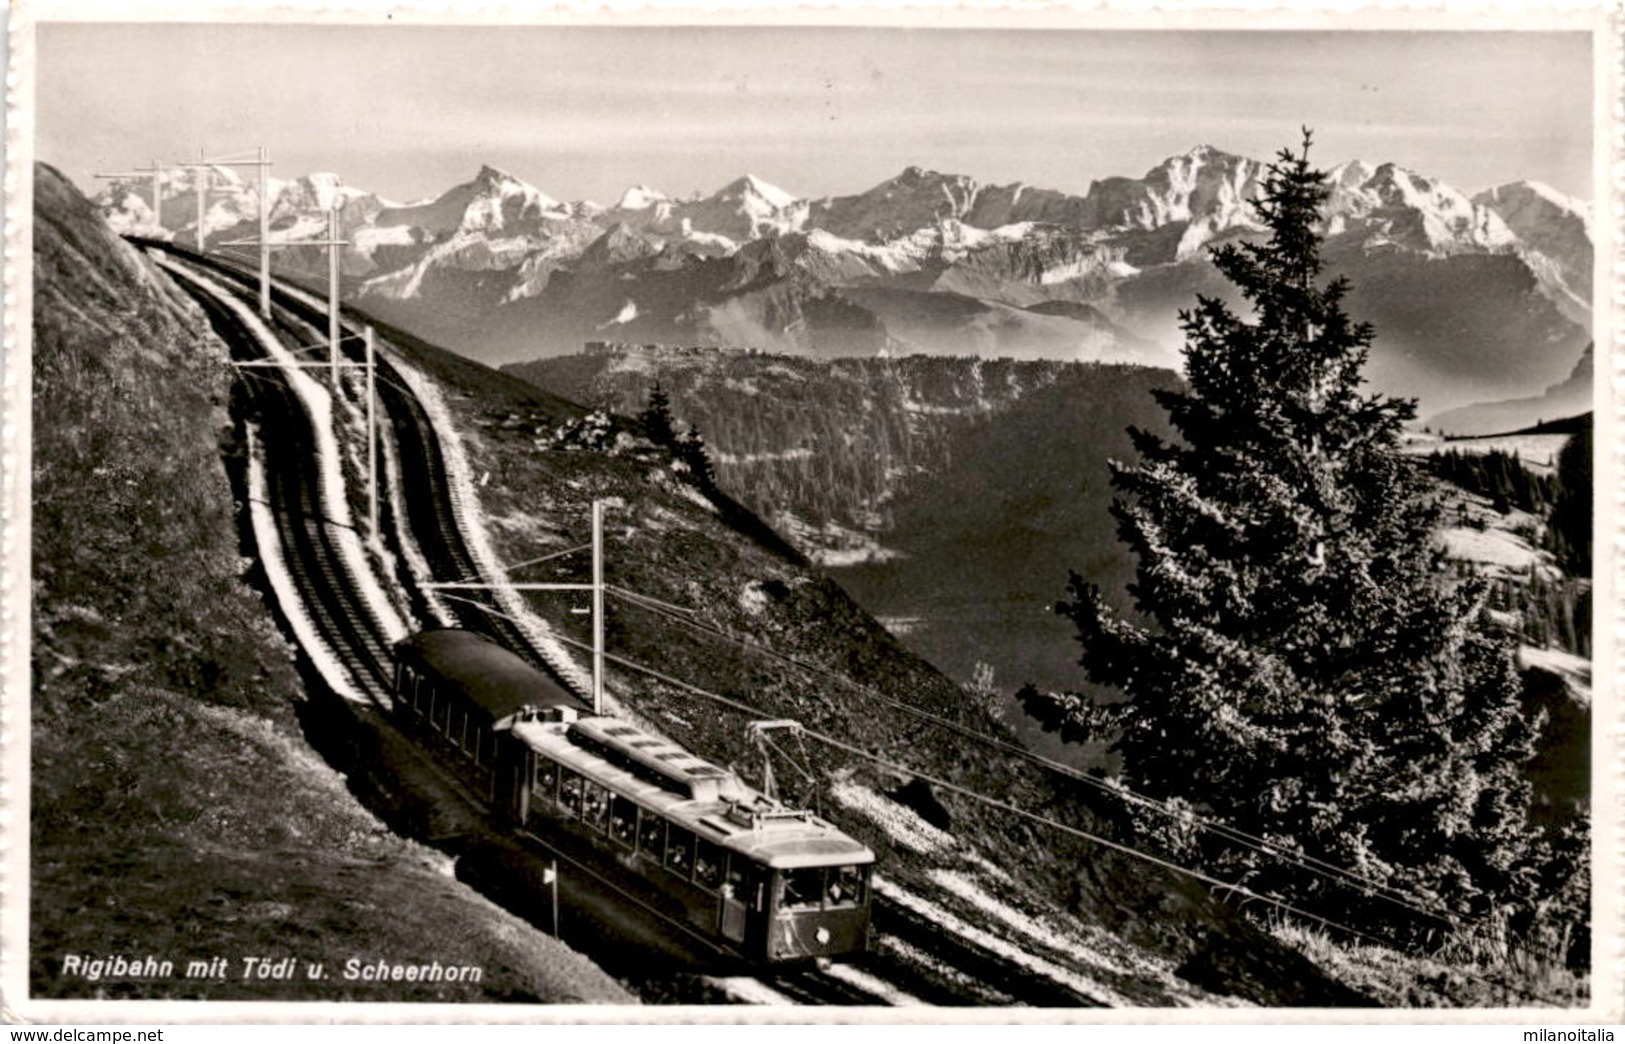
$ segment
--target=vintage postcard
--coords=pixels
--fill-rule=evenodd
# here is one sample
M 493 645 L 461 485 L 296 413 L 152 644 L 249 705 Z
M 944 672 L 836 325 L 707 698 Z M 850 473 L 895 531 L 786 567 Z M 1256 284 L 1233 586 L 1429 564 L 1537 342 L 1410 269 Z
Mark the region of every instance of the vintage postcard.
M 410 6 L 127 8 L 31 3 L 10 12 L 6 204 L 3 1001 L 20 1021 L 1175 1021 L 1518 1022 L 1598 1041 L 1621 1016 L 1616 534 L 1619 8 L 1064 8 L 487 10 L 459 17 Z

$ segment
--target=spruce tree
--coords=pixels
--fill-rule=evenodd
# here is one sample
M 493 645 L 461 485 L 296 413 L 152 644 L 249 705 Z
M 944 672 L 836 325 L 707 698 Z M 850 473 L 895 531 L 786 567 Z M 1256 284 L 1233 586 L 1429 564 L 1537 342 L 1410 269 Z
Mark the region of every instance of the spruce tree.
M 1120 537 L 1139 559 L 1133 596 L 1139 619 L 1118 613 L 1075 572 L 1059 612 L 1075 622 L 1088 677 L 1123 693 L 1121 703 L 1097 704 L 1077 696 L 1025 693 L 1028 710 L 1072 739 L 1110 739 L 1129 787 L 1417 896 L 1423 904 L 1469 916 L 1516 897 L 1533 852 L 1525 823 L 1529 792 L 1518 768 L 1532 754 L 1533 732 L 1520 712 L 1520 685 L 1511 643 L 1486 617 L 1481 586 L 1448 570 L 1434 534 L 1441 510 L 1419 465 L 1396 452 L 1414 403 L 1361 391 L 1361 374 L 1374 332 L 1344 312 L 1345 280 L 1323 278 L 1319 234 L 1325 175 L 1309 166 L 1307 131 L 1300 155 L 1284 150 L 1269 168 L 1255 209 L 1268 240 L 1218 247 L 1211 258 L 1251 309 L 1245 317 L 1214 297 L 1181 314 L 1187 391 L 1154 393 L 1178 436 L 1173 442 L 1134 430 L 1138 463 L 1112 465 Z M 1286 861 L 1141 816 L 1146 840 L 1265 892 L 1377 916 L 1396 908 L 1341 889 Z
M 646 436 L 657 445 L 669 446 L 673 443 L 676 434 L 669 396 L 657 380 L 650 392 L 648 402 L 638 418 Z
M 1582 428 L 1568 439 L 1559 453 L 1556 470 L 1561 489 L 1554 505 L 1551 520 L 1553 541 L 1561 551 L 1564 564 L 1576 577 L 1589 577 L 1592 570 L 1592 548 L 1591 516 L 1593 497 L 1592 466 L 1593 444 L 1593 427 L 1589 414 Z

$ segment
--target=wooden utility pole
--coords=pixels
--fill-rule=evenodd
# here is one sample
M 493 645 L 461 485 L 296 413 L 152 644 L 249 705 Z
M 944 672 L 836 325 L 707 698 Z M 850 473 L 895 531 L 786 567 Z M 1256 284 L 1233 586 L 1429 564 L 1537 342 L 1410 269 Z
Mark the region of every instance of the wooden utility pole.
M 555 938 L 560 938 L 559 883 L 558 867 L 557 860 L 551 860 L 543 875 L 543 882 L 550 886 L 551 895 L 552 933 Z
M 299 247 L 322 247 L 328 250 L 329 257 L 328 304 L 328 333 L 330 381 L 336 389 L 338 384 L 341 303 L 340 298 L 340 248 L 347 245 L 349 241 L 339 238 L 339 207 L 328 210 L 328 237 L 323 240 L 286 240 L 273 242 L 268 239 L 266 209 L 262 207 L 261 220 L 262 234 L 258 240 L 235 240 L 221 245 L 226 246 L 256 246 L 260 248 L 260 288 L 262 317 L 270 318 L 269 272 L 269 250 L 278 248 Z
M 210 167 L 200 162 L 191 168 L 195 171 L 195 187 L 197 208 L 196 241 L 197 250 L 200 255 L 207 253 L 206 211 L 208 184 L 212 172 Z
M 603 531 L 604 501 L 594 500 L 592 504 L 592 581 L 586 584 L 574 583 L 542 583 L 434 582 L 422 584 L 424 588 L 435 590 L 489 590 L 504 589 L 518 591 L 587 591 L 592 595 L 592 702 L 594 715 L 602 714 L 604 687 L 605 644 Z M 559 554 L 579 552 L 579 547 Z
M 592 504 L 592 621 L 593 627 L 592 646 L 592 698 L 593 712 L 596 716 L 602 713 L 604 668 L 604 583 L 603 530 L 604 502 L 595 499 Z
M 369 517 L 372 533 L 377 534 L 379 519 L 378 473 L 378 439 L 376 419 L 376 353 L 374 328 L 369 324 L 365 329 L 365 360 L 367 380 L 366 419 L 368 434 L 368 465 Z
M 339 276 L 340 272 L 339 239 L 339 212 L 336 206 L 328 211 L 328 248 L 329 274 L 328 319 L 329 345 L 332 381 L 336 389 L 338 380 L 339 304 Z
M 199 252 L 205 253 L 206 234 L 203 223 L 206 215 L 205 199 L 207 170 L 218 167 L 256 167 L 257 171 L 259 237 L 257 241 L 232 241 L 221 246 L 258 245 L 260 249 L 259 268 L 260 312 L 262 318 L 270 318 L 270 250 L 274 244 L 269 243 L 269 169 L 271 165 L 266 148 L 260 145 L 256 150 L 254 159 L 223 157 L 183 166 L 199 170 L 198 204 Z
M 270 319 L 270 258 L 269 235 L 269 161 L 266 148 L 260 145 L 257 150 L 259 240 L 260 244 L 259 284 L 260 296 L 260 309 L 262 318 Z
M 341 362 L 337 366 L 349 368 L 360 367 L 365 370 L 367 384 L 365 405 L 368 448 L 368 514 L 373 533 L 377 532 L 379 515 L 378 452 L 378 436 L 376 401 L 376 344 L 374 328 L 370 326 L 364 327 L 365 363 Z M 275 368 L 316 368 L 331 369 L 334 364 L 330 362 L 293 361 L 289 362 L 264 360 L 233 363 L 238 369 Z

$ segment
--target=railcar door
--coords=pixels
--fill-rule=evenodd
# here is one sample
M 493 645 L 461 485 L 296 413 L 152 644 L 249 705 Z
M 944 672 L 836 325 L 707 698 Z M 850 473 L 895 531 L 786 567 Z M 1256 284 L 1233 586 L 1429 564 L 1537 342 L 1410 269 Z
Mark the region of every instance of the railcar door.
M 748 865 L 738 854 L 730 854 L 721 893 L 720 932 L 724 938 L 736 944 L 744 943 L 746 931 L 748 909 L 745 899 L 746 877 L 745 870 Z
M 495 760 L 508 782 L 508 805 L 515 821 L 522 825 L 527 821 L 532 769 L 536 755 L 517 744 L 505 748 L 498 746 L 498 750 L 507 756 L 498 756 Z

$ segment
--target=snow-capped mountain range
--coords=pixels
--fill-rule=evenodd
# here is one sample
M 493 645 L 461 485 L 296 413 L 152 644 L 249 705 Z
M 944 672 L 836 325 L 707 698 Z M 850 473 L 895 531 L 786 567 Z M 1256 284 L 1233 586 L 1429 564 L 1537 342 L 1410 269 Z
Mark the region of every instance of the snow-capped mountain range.
M 1206 259 L 1206 247 L 1260 232 L 1252 208 L 1266 165 L 1204 145 L 1170 158 L 1138 177 L 1103 178 L 1078 195 L 1019 184 L 1000 185 L 914 167 L 859 194 L 808 200 L 747 174 L 711 194 L 679 198 L 639 184 L 610 206 L 560 200 L 489 165 L 433 199 L 403 205 L 344 184 L 332 173 L 270 183 L 272 235 L 292 241 L 321 237 L 330 207 L 340 206 L 347 293 L 388 318 L 489 362 L 574 352 L 588 339 L 737 344 L 818 355 L 926 352 L 1175 363 L 1178 309 L 1226 288 Z M 1352 161 L 1328 171 L 1327 260 L 1355 283 L 1350 306 L 1379 329 L 1371 373 L 1378 386 L 1424 397 L 1425 408 L 1539 389 L 1569 373 L 1589 337 L 1592 257 L 1589 206 L 1535 182 L 1515 182 L 1472 196 L 1398 165 Z M 122 231 L 196 239 L 195 171 L 162 173 L 161 230 L 152 217 L 149 181 L 114 182 L 98 198 L 111 223 Z M 257 232 L 257 188 L 228 167 L 212 169 L 204 224 L 213 242 L 250 238 Z M 324 271 L 326 258 L 312 249 L 278 251 L 278 262 L 293 270 Z

